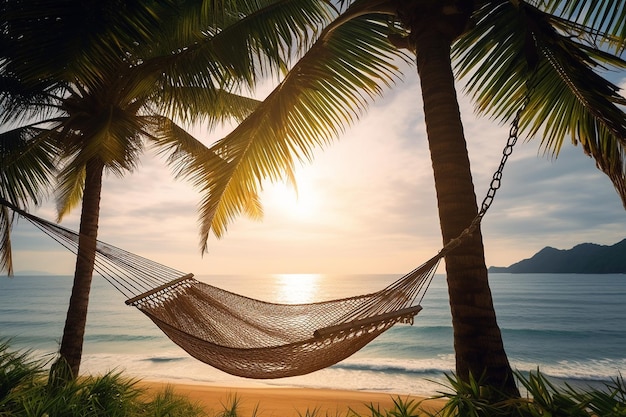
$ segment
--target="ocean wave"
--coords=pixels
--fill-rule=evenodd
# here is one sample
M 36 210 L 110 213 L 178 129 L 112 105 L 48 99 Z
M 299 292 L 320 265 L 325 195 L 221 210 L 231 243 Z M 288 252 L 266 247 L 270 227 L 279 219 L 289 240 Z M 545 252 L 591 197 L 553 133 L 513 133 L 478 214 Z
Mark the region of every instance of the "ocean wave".
M 454 355 L 440 355 L 431 359 L 423 359 L 419 360 L 411 359 L 404 360 L 400 359 L 347 359 L 333 366 L 333 368 L 354 371 L 359 371 L 392 374 L 404 374 L 416 376 L 449 373 L 454 369 Z
M 621 374 L 621 370 L 626 369 L 626 358 L 620 359 L 598 359 L 575 361 L 562 360 L 555 363 L 546 363 L 540 365 L 522 361 L 516 362 L 512 361 L 512 366 L 520 372 L 525 373 L 538 370 L 546 376 L 568 381 L 592 381 L 605 382 L 613 380 Z
M 400 335 L 438 334 L 436 335 L 446 334 L 444 335 L 450 334 L 451 336 L 453 330 L 451 325 L 435 325 L 417 324 L 417 323 L 412 326 L 396 326 L 389 330 L 392 334 L 396 333 Z
M 159 357 L 153 357 L 142 359 L 144 361 L 159 363 L 176 362 L 185 360 L 188 358 L 180 356 L 176 357 L 167 357 L 161 356 Z
M 172 349 L 152 356 L 138 353 L 130 354 L 91 354 L 84 357 L 83 365 L 85 372 L 94 374 L 115 370 L 123 370 L 132 375 L 154 380 L 189 381 L 230 386 L 240 386 L 248 384 L 258 384 L 276 386 L 294 386 L 373 390 L 399 393 L 406 392 L 423 395 L 435 394 L 448 386 L 445 376 L 454 374 L 454 355 L 441 355 L 428 359 L 411 360 L 391 359 L 379 359 L 352 357 L 328 368 L 305 376 L 272 380 L 254 381 L 230 376 L 207 365 L 203 364 L 179 351 Z M 578 362 L 564 361 L 554 364 L 537 364 L 529 362 L 512 362 L 512 368 L 523 373 L 539 370 L 556 383 L 566 382 L 573 385 L 579 384 L 586 386 L 595 383 L 603 384 L 610 381 L 619 375 L 619 369 L 626 369 L 626 358 L 619 361 L 606 360 L 582 361 Z
M 596 381 L 603 382 L 610 381 L 620 375 L 622 369 L 626 369 L 626 358 L 620 359 L 596 359 L 576 361 L 569 361 L 565 360 L 554 363 L 535 363 L 511 360 L 511 365 L 514 370 L 524 373 L 539 370 L 546 376 L 568 381 Z M 454 354 L 450 355 L 441 355 L 431 359 L 409 360 L 348 359 L 333 366 L 332 368 L 348 371 L 372 373 L 382 373 L 392 375 L 407 375 L 415 377 L 427 377 L 435 375 L 454 374 L 455 364 Z
M 506 350 L 513 368 L 523 373 L 538 369 L 547 376 L 562 381 L 607 381 L 619 375 L 621 370 L 626 369 L 624 312 L 621 308 L 626 282 L 607 278 L 605 286 L 594 276 L 537 276 L 529 274 L 514 277 L 504 276 L 493 280 L 495 299 L 499 302 L 498 319 Z M 334 366 L 307 376 L 271 382 L 280 385 L 330 386 L 337 388 L 361 389 L 419 393 L 429 392 L 432 388 L 428 381 L 445 381 L 445 376 L 455 369 L 453 335 L 445 280 L 441 278 L 424 301 L 424 312 L 417 317 L 414 326 L 394 326 L 355 355 Z M 131 374 L 151 379 L 208 381 L 229 386 L 242 384 L 242 379 L 229 376 L 193 359 L 167 339 L 145 316 L 120 303 L 112 303 L 113 291 L 103 293 L 109 284 L 94 285 L 81 371 L 97 373 L 112 369 L 127 369 Z M 66 304 L 67 288 L 46 279 L 28 279 L 24 281 L 15 280 L 0 289 L 0 332 L 10 338 L 15 349 L 31 349 L 43 355 L 58 352 L 65 316 L 58 306 Z M 235 280 L 224 277 L 224 281 L 250 293 L 267 292 L 269 280 L 243 276 Z M 329 289 L 344 289 L 345 279 L 325 280 Z M 573 279 L 578 284 L 576 291 L 563 292 L 572 286 Z M 599 295 L 591 303 L 588 295 L 599 291 Z M 372 282 L 372 291 L 380 289 L 377 282 Z M 368 290 L 359 279 L 356 285 Z
M 126 342 L 145 341 L 160 340 L 164 338 L 161 334 L 152 335 L 146 334 L 121 334 L 103 333 L 98 334 L 90 334 L 85 336 L 85 340 L 89 342 L 117 342 L 121 343 Z
M 501 326 L 501 330 L 504 336 L 515 337 L 520 337 L 524 338 L 529 337 L 538 338 L 536 337 L 547 338 L 561 341 L 565 338 L 572 339 L 577 339 L 588 338 L 591 336 L 597 336 L 615 338 L 622 336 L 622 332 L 618 330 L 600 329 L 591 330 L 575 328 L 570 329 L 542 328 L 516 328 Z

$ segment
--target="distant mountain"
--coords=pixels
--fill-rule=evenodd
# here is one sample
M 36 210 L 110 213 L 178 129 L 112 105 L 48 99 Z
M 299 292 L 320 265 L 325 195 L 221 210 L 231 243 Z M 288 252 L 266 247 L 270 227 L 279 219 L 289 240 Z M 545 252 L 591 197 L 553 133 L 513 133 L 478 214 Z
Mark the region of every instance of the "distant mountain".
M 626 273 L 626 238 L 616 244 L 609 246 L 587 243 L 580 244 L 568 250 L 561 250 L 546 246 L 532 257 L 513 264 L 508 267 L 490 267 L 488 272 L 497 273 L 564 273 L 587 274 L 622 273 Z

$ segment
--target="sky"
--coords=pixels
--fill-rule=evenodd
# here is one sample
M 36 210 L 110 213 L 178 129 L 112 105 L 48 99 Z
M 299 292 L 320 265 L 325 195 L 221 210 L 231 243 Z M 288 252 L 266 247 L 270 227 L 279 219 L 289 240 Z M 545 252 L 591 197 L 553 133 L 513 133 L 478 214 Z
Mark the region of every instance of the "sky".
M 103 185 L 99 239 L 171 267 L 198 275 L 315 273 L 326 274 L 405 274 L 436 254 L 442 246 L 431 165 L 427 145 L 418 77 L 414 67 L 406 67 L 403 79 L 374 103 L 367 113 L 332 144 L 316 152 L 314 160 L 297 168 L 298 194 L 282 183 L 265 185 L 263 194 L 264 218 L 259 222 L 240 217 L 230 225 L 225 236 L 218 240 L 211 234 L 208 253 L 200 254 L 197 208 L 201 196 L 188 184 L 174 179 L 163 160 L 148 151 L 136 171 L 121 178 L 107 176 Z M 626 237 L 626 212 L 610 181 L 579 148 L 566 143 L 557 159 L 541 154 L 538 137 L 527 141 L 521 138 L 505 166 L 501 187 L 482 225 L 487 266 L 508 266 L 530 256 L 547 246 L 566 250 L 584 241 L 610 246 Z M 463 79 L 457 85 L 478 203 L 482 201 L 500 161 L 510 128 L 488 118 L 476 115 L 469 97 L 463 94 Z M 22 219 L 14 230 L 13 238 L 15 271 L 19 274 L 40 273 L 68 275 L 73 273 L 75 257 Z M 212 133 L 195 126 L 191 131 L 207 145 L 226 135 L 228 126 Z M 35 214 L 51 220 L 56 218 L 53 201 L 36 210 Z M 80 209 L 76 209 L 60 223 L 76 231 Z M 626 86 L 626 74 L 615 74 L 617 84 Z

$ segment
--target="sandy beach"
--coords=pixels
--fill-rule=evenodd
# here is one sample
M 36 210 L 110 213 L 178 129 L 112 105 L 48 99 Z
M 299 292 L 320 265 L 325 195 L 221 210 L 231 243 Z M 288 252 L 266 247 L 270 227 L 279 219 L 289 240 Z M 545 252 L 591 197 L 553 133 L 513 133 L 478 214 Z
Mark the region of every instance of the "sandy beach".
M 164 389 L 168 386 L 172 387 L 176 394 L 187 397 L 193 402 L 200 404 L 205 410 L 208 416 L 215 416 L 232 404 L 233 397 L 239 399 L 238 415 L 242 417 L 251 417 L 257 407 L 256 417 L 296 417 L 303 416 L 314 411 L 320 416 L 346 416 L 351 409 L 362 416 L 372 416 L 371 412 L 367 405 L 373 404 L 383 410 L 393 408 L 393 399 L 412 400 L 416 402 L 423 400 L 422 407 L 427 410 L 439 410 L 446 401 L 438 399 L 427 399 L 417 396 L 398 395 L 387 393 L 341 390 L 298 388 L 261 388 L 239 387 L 224 387 L 200 384 L 173 384 L 165 382 L 141 380 L 140 386 L 144 387 L 149 395 Z

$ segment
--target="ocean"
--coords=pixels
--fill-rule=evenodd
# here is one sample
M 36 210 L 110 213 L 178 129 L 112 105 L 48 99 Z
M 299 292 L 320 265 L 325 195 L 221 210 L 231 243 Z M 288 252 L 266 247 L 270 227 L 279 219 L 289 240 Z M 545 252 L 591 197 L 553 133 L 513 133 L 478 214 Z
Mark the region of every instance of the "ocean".
M 94 277 L 81 373 L 97 374 L 117 370 L 141 379 L 199 383 L 229 386 L 341 388 L 402 394 L 431 395 L 447 390 L 445 375 L 454 371 L 452 332 L 445 277 L 437 273 L 422 303 L 423 308 L 413 325 L 397 325 L 353 356 L 329 368 L 300 377 L 258 381 L 231 376 L 193 359 L 170 341 L 140 311 L 125 305 L 123 296 L 101 277 Z M 540 370 L 555 381 L 584 386 L 601 384 L 624 374 L 626 367 L 626 275 L 512 274 L 490 274 L 490 280 L 498 321 L 512 368 L 521 371 Z M 0 277 L 0 339 L 9 339 L 12 349 L 31 350 L 35 356 L 51 359 L 59 346 L 72 280 L 70 276 L 18 276 L 13 278 Z M 400 277 L 395 275 L 266 275 L 254 277 L 233 275 L 195 277 L 213 285 L 248 296 L 274 302 L 307 302 L 348 296 L 376 291 Z

